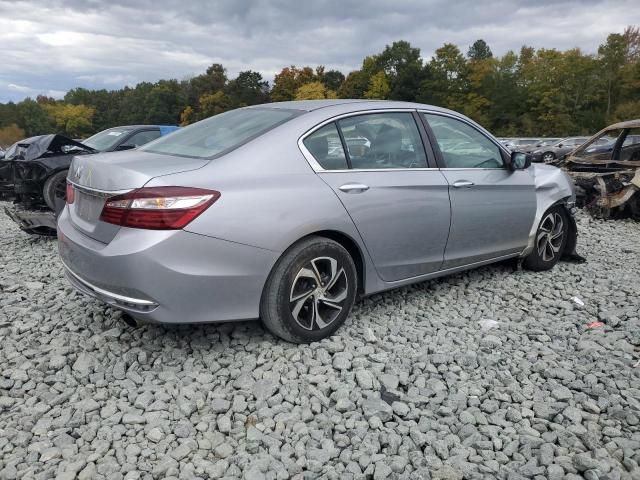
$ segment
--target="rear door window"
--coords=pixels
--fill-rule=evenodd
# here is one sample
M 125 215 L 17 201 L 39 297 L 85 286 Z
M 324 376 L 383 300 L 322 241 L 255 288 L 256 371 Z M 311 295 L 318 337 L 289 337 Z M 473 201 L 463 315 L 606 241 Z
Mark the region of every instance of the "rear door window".
M 345 142 L 350 163 L 353 169 L 426 168 L 427 164 L 426 155 L 419 131 L 412 114 L 408 112 L 389 112 L 385 113 L 375 113 L 352 116 L 339 120 L 338 124 Z

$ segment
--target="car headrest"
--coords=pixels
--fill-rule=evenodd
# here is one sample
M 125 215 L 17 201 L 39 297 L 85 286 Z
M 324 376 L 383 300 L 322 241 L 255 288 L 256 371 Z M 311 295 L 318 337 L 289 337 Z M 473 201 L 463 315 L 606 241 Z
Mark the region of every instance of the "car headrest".
M 377 154 L 394 154 L 400 152 L 402 143 L 402 133 L 400 129 L 387 125 L 385 125 L 380 131 L 374 139 L 370 148 Z

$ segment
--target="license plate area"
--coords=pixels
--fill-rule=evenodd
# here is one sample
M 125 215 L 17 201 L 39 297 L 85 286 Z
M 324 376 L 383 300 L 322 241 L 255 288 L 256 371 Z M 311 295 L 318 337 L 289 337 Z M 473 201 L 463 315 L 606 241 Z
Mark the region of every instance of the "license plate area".
M 105 199 L 103 197 L 89 194 L 77 189 L 76 189 L 74 202 L 73 206 L 76 214 L 81 220 L 94 224 L 97 222 L 101 214 Z

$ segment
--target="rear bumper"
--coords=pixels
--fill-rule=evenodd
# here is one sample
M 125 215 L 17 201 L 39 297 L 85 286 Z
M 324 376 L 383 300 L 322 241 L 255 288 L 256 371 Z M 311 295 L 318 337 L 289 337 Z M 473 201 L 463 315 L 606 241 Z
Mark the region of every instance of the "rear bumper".
M 258 318 L 260 299 L 266 278 L 279 255 L 275 252 L 183 231 L 156 231 L 122 228 L 109 244 L 100 243 L 84 235 L 72 226 L 66 208 L 58 219 L 58 238 L 59 252 L 69 281 L 79 291 L 129 313 L 137 320 L 162 323 L 194 323 L 253 319 Z

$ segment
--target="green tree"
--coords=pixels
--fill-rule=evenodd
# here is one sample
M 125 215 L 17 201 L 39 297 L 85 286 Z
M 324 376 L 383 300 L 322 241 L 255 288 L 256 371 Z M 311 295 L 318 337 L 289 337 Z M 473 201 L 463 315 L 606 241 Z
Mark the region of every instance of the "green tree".
M 15 123 L 24 130 L 27 137 L 44 134 L 51 133 L 54 127 L 54 124 L 43 106 L 30 98 L 27 98 L 17 104 L 16 121 Z
M 384 71 L 380 71 L 372 77 L 371 77 L 368 90 L 364 94 L 365 98 L 372 99 L 387 99 L 391 91 L 391 88 L 387 79 L 386 75 Z
M 322 83 L 330 90 L 337 91 L 341 86 L 345 80 L 345 77 L 343 73 L 337 70 L 329 70 L 324 73 L 321 79 Z
M 239 73 L 235 79 L 229 81 L 225 89 L 226 93 L 230 99 L 233 105 L 237 107 L 265 103 L 269 100 L 269 86 L 267 81 L 265 81 L 260 73 L 249 70 Z
M 493 57 L 493 54 L 488 44 L 482 39 L 478 39 L 470 46 L 467 53 L 467 57 L 471 60 L 485 60 Z
M 627 48 L 627 44 L 623 35 L 617 34 L 610 34 L 607 38 L 606 42 L 598 47 L 598 57 L 600 64 L 600 75 L 604 82 L 605 86 L 606 107 L 605 114 L 608 119 L 615 106 L 620 89 L 621 72 L 626 58 Z
M 226 111 L 232 108 L 231 100 L 225 95 L 223 91 L 219 91 L 217 92 L 203 95 L 199 101 L 199 119 L 203 119 Z

